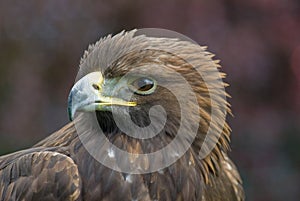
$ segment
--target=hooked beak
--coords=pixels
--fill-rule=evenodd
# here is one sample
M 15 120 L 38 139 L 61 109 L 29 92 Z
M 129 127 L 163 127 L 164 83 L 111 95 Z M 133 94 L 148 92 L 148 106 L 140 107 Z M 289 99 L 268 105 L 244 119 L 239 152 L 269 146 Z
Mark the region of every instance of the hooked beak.
M 76 112 L 79 111 L 85 112 L 102 111 L 106 111 L 110 110 L 112 105 L 127 106 L 135 106 L 138 104 L 135 102 L 129 102 L 119 98 L 108 96 L 103 96 L 103 90 L 109 93 L 110 91 L 109 89 L 104 90 L 103 85 L 104 79 L 101 72 L 93 72 L 88 74 L 75 83 L 70 92 L 68 99 L 68 111 L 69 119 L 72 121 Z

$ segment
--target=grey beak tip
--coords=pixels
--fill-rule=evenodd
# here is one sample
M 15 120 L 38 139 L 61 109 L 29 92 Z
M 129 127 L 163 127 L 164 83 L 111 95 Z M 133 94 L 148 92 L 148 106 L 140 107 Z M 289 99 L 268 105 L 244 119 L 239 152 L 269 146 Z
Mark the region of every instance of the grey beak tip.
M 73 95 L 72 91 L 71 91 L 68 98 L 68 110 L 67 108 L 68 112 L 67 110 L 68 114 L 69 120 L 72 121 L 74 117 L 74 115 L 72 109 L 72 101 Z

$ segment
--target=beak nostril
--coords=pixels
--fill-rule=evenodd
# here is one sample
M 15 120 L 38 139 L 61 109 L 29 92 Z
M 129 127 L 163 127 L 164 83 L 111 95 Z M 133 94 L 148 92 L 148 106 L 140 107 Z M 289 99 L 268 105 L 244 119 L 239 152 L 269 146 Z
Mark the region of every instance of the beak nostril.
M 100 90 L 100 87 L 96 84 L 94 84 L 92 85 L 95 90 Z

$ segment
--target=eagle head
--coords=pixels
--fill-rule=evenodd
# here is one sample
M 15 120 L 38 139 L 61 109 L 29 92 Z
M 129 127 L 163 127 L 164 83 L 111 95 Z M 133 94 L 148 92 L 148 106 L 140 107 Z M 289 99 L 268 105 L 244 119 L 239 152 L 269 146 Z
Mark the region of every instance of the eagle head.
M 226 85 L 221 79 L 225 76 L 218 71 L 219 66 L 218 61 L 212 60 L 213 54 L 206 51 L 206 47 L 202 47 L 190 41 L 181 40 L 177 38 L 155 37 L 139 34 L 135 30 L 104 38 L 88 48 L 81 61 L 79 72 L 75 84 L 71 90 L 68 101 L 68 109 L 70 120 L 75 119 L 77 113 L 82 122 L 86 115 L 94 115 L 101 131 L 110 142 L 122 150 L 136 154 L 151 154 L 159 151 L 166 147 L 170 148 L 162 152 L 162 158 L 172 158 L 167 165 L 172 164 L 188 151 L 207 162 L 201 163 L 201 168 L 214 171 L 218 168 L 218 160 L 223 157 L 222 152 L 227 152 L 229 140 L 230 129 L 225 120 L 226 113 L 230 112 L 229 105 L 226 100 L 227 95 L 224 89 Z M 150 171 L 150 164 L 145 168 Z M 148 156 L 142 160 L 150 160 Z

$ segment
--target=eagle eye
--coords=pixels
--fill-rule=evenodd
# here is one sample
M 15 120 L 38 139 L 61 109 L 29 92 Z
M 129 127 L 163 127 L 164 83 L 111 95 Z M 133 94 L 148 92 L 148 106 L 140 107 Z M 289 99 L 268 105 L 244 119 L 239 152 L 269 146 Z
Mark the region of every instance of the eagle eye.
M 142 95 L 148 95 L 154 92 L 154 91 L 156 87 L 156 81 L 150 78 L 144 77 L 140 77 L 138 78 L 133 80 L 130 84 L 130 88 L 134 93 Z

